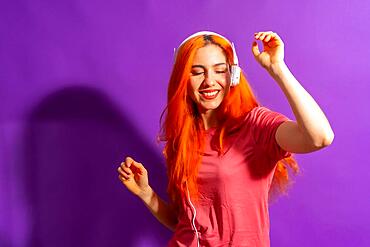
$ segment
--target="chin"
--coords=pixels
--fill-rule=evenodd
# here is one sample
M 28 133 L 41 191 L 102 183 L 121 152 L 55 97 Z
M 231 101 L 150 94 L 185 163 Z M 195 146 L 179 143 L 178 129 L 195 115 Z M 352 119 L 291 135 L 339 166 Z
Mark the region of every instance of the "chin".
M 213 102 L 211 103 L 201 104 L 201 106 L 204 111 L 211 110 L 216 110 L 221 104 L 221 102 Z

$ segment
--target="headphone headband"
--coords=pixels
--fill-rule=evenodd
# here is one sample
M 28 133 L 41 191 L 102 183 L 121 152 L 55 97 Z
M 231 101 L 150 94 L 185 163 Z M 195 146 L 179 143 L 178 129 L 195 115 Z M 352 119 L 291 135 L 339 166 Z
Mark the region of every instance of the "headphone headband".
M 220 34 L 216 33 L 217 32 L 207 31 L 199 31 L 189 36 L 184 40 L 181 42 L 177 49 L 176 48 L 174 49 L 175 53 L 175 59 L 177 55 L 177 50 L 185 43 L 192 38 L 199 36 L 208 35 L 212 35 L 217 36 L 224 39 L 225 40 L 231 45 L 233 52 L 233 65 L 238 65 L 238 59 L 235 48 L 234 43 L 230 41 L 225 37 Z

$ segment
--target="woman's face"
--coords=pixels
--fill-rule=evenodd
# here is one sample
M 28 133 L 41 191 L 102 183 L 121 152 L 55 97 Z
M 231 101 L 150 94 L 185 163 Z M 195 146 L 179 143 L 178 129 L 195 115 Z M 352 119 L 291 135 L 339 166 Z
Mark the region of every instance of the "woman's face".
M 190 76 L 190 95 L 192 99 L 197 105 L 199 111 L 203 113 L 217 109 L 221 103 L 229 89 L 230 81 L 230 77 L 229 66 L 227 62 L 226 57 L 222 49 L 216 45 L 208 45 L 198 49 L 195 54 L 192 65 L 192 70 Z

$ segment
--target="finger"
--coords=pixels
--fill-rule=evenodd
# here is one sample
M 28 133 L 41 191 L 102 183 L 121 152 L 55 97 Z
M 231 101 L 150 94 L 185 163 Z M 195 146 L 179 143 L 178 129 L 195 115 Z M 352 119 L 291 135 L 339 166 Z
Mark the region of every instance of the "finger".
M 259 32 L 255 33 L 256 38 L 259 39 L 259 37 L 265 32 Z
M 130 177 L 126 174 L 119 174 L 119 178 L 124 181 L 127 181 Z
M 126 178 L 120 175 L 118 177 L 120 181 L 123 181 L 121 182 L 125 183 L 130 180 L 130 178 Z
M 255 57 L 257 57 L 260 53 L 260 51 L 258 45 L 256 41 L 254 41 L 252 45 L 252 52 Z
M 119 176 L 121 176 L 125 178 L 126 179 L 128 179 L 130 177 L 129 174 L 128 174 L 121 170 L 123 169 L 119 168 L 118 169 Z
M 122 162 L 120 165 L 121 171 L 124 171 L 124 168 L 127 168 L 126 162 Z
M 131 168 L 125 168 L 127 167 L 121 168 L 123 167 L 118 167 L 117 171 L 118 171 L 119 174 L 126 177 L 131 175 L 132 174 L 131 170 L 128 171 L 126 170 Z
M 277 33 L 273 33 L 271 34 L 272 38 L 273 39 L 274 39 L 278 41 L 282 41 L 280 37 Z
M 117 171 L 120 175 L 123 171 L 121 167 L 120 165 L 117 169 Z
M 122 167 L 124 168 L 121 168 L 125 174 L 126 173 L 128 175 L 134 174 L 133 173 L 131 169 L 127 167 Z
M 270 41 L 273 46 L 278 45 L 284 47 L 284 44 L 281 38 L 275 33 L 271 35 L 273 36 L 272 37 Z
M 263 33 L 259 36 L 259 40 L 263 41 L 267 34 L 268 33 L 263 32 L 265 33 Z
M 255 33 L 255 39 L 259 39 L 262 34 L 262 32 L 259 32 Z
M 266 36 L 263 41 L 263 42 L 268 43 L 271 39 L 271 34 L 270 34 L 266 35 Z
M 124 161 L 126 167 L 130 167 L 134 161 L 131 157 L 126 157 L 125 159 L 125 163 Z
M 133 161 L 132 166 L 136 169 L 134 170 L 140 174 L 143 174 L 147 172 L 147 171 L 143 165 L 141 165 L 143 164 L 138 162 L 134 162 Z

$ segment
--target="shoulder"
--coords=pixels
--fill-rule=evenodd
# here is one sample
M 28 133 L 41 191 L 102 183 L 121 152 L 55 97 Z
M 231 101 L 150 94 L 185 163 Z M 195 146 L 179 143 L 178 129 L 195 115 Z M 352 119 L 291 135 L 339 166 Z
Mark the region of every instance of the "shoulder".
M 283 122 L 289 120 L 286 116 L 278 112 L 272 110 L 264 106 L 258 106 L 251 109 L 251 110 L 246 116 L 245 121 L 249 122 L 253 124 L 267 124 L 270 122 Z
M 257 106 L 253 108 L 246 114 L 245 120 L 248 124 L 248 122 L 253 123 L 259 120 L 259 118 L 270 114 L 272 112 L 269 108 L 262 106 Z

